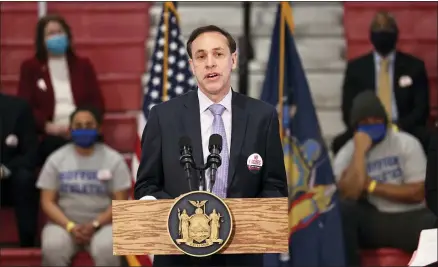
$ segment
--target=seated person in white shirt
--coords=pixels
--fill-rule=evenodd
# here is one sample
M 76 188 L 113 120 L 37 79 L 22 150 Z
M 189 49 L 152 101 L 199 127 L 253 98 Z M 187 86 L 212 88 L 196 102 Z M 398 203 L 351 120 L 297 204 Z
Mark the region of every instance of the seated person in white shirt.
M 420 142 L 409 133 L 394 131 L 389 127 L 385 111 L 378 97 L 371 91 L 365 91 L 355 98 L 351 112 L 351 125 L 356 131 L 352 139 L 347 142 L 341 149 L 334 160 L 334 171 L 336 176 L 338 187 L 342 197 L 341 206 L 346 252 L 348 266 L 360 266 L 359 249 L 375 249 L 385 247 L 397 248 L 412 253 L 416 248 L 421 230 L 432 227 L 435 219 L 433 214 L 424 206 L 424 185 L 426 166 L 426 158 Z
M 120 258 L 113 255 L 112 240 L 112 215 L 111 200 L 124 200 L 128 198 L 128 192 L 131 187 L 131 175 L 123 156 L 116 151 L 99 141 L 102 116 L 97 110 L 79 108 L 71 116 L 70 130 L 73 142 L 63 146 L 51 154 L 47 160 L 42 170 L 36 186 L 41 189 L 41 202 L 42 208 L 48 218 L 48 222 L 45 226 L 42 233 L 43 266 L 69 266 L 72 258 L 79 250 L 84 249 L 88 250 L 93 259 L 96 266 L 120 266 Z

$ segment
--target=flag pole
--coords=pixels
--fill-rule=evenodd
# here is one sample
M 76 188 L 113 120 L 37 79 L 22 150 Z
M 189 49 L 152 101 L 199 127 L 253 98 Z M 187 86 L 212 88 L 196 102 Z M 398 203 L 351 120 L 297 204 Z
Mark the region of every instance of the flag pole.
M 243 2 L 243 35 L 239 39 L 238 59 L 239 65 L 239 93 L 246 95 L 248 95 L 249 79 L 249 63 L 253 58 L 253 50 L 251 44 L 251 12 L 252 2 Z
M 278 100 L 278 102 L 279 110 L 278 110 L 280 122 L 279 121 L 280 139 L 283 143 L 284 134 L 283 123 L 283 116 L 285 116 L 283 108 L 284 84 L 284 63 L 285 57 L 284 59 L 285 53 L 285 19 L 284 12 L 285 12 L 284 8 L 284 4 L 283 1 L 280 5 L 280 41 L 279 54 L 280 52 L 279 63 L 279 74 L 278 72 L 279 77 Z

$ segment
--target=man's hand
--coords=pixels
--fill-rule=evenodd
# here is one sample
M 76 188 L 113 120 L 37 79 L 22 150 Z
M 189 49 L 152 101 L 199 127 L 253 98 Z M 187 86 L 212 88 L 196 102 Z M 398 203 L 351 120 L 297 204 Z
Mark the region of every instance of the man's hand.
M 362 153 L 366 153 L 371 147 L 372 145 L 372 141 L 371 137 L 367 134 L 363 132 L 356 132 L 354 135 L 353 140 L 354 138 L 354 143 L 356 152 Z
M 4 165 L 0 164 L 0 180 L 4 178 L 8 178 L 11 174 L 11 171 Z
M 86 240 L 87 244 L 89 243 L 96 230 L 92 223 L 90 222 L 91 223 L 83 224 L 80 226 L 80 230 L 81 234 L 85 237 L 85 242 Z
M 84 245 L 88 244 L 87 237 L 83 234 L 81 229 L 82 227 L 82 225 L 77 225 L 72 229 L 71 233 L 75 241 L 78 245 Z

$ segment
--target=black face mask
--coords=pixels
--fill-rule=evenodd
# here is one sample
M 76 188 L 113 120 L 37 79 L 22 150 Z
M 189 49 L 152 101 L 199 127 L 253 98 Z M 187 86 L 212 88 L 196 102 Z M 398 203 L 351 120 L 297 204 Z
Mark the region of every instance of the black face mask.
M 375 49 L 380 55 L 384 57 L 388 55 L 389 53 L 395 49 L 397 40 L 397 32 L 381 31 L 372 31 L 370 35 L 371 42 L 373 45 Z

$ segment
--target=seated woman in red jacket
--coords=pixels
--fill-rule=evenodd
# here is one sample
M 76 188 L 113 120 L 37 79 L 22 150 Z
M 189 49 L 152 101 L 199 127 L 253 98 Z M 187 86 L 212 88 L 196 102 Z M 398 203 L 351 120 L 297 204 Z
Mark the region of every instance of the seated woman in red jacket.
M 21 66 L 18 95 L 28 101 L 32 107 L 37 123 L 37 128 L 42 137 L 39 152 L 40 166 L 44 163 L 47 156 L 67 142 L 68 136 L 69 115 L 79 106 L 94 106 L 104 113 L 104 104 L 94 68 L 89 59 L 77 56 L 72 47 L 72 34 L 69 26 L 62 17 L 55 15 L 49 15 L 40 19 L 36 27 L 35 48 L 35 56 L 24 61 Z

